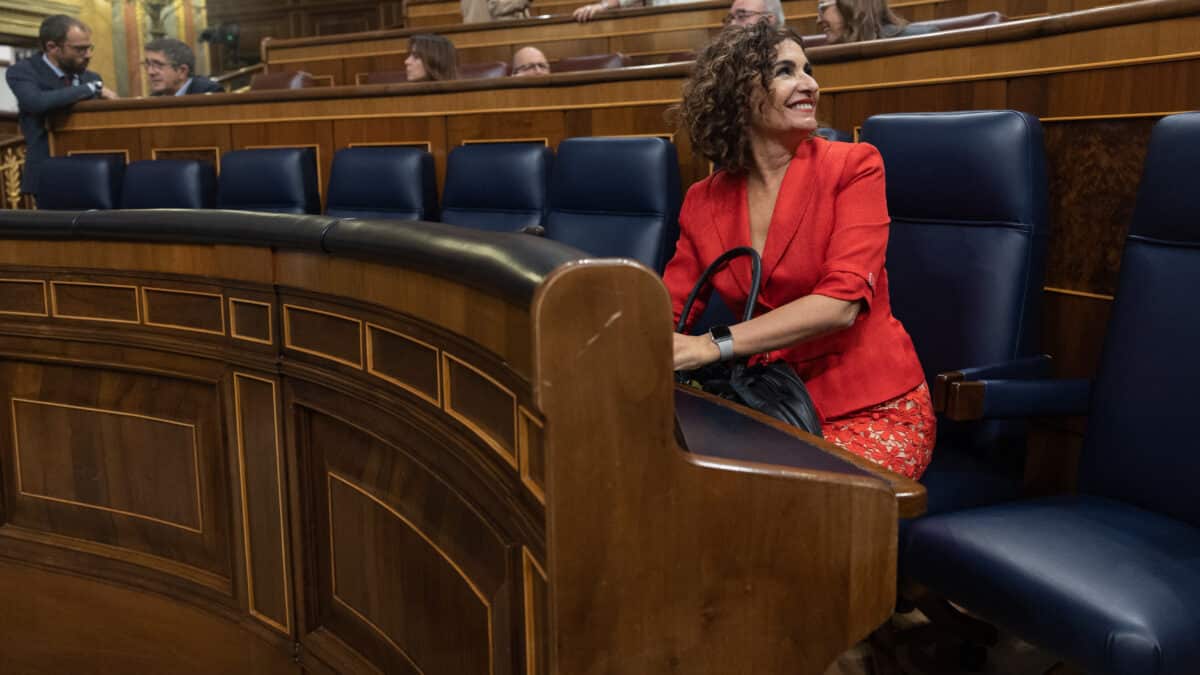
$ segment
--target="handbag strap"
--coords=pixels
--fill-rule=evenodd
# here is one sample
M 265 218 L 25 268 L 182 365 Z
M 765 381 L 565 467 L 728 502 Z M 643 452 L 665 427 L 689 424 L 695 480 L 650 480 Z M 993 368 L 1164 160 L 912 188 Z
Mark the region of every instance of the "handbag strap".
M 712 275 L 732 259 L 743 256 L 749 256 L 751 260 L 752 275 L 748 298 L 744 310 L 742 321 L 749 321 L 752 317 L 758 296 L 762 270 L 761 258 L 759 254 L 754 248 L 747 246 L 743 246 L 730 249 L 719 256 L 706 268 L 687 297 L 676 327 L 676 332 L 682 332 L 687 323 L 694 302 L 699 294 L 709 283 Z

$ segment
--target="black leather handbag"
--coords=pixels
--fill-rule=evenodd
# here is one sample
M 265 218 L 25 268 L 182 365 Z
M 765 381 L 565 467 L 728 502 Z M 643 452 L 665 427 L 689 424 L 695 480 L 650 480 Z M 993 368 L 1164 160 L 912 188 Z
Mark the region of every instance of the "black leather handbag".
M 778 361 L 750 366 L 745 359 L 714 363 L 692 371 L 676 371 L 677 382 L 698 387 L 705 391 L 736 402 L 783 421 L 816 436 L 822 436 L 820 420 L 804 382 L 787 363 Z M 730 260 L 742 256 L 749 256 L 752 264 L 752 279 L 742 321 L 751 320 L 761 281 L 761 260 L 757 251 L 750 247 L 737 247 L 722 254 L 707 267 L 691 291 L 683 307 L 676 331 L 683 332 L 695 300 L 709 285 L 711 276 Z

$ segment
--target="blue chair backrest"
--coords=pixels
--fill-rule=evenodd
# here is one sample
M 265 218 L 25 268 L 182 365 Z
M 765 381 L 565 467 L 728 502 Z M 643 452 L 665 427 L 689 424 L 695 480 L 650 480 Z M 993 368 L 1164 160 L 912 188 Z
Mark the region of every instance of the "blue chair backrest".
M 358 147 L 341 149 L 334 157 L 327 195 L 326 215 L 339 217 L 389 218 L 411 220 L 434 220 L 437 216 L 436 178 L 432 154 L 420 148 L 395 146 L 391 147 Z
M 216 180 L 214 167 L 210 163 L 194 160 L 144 160 L 131 163 L 126 169 L 121 198 L 121 209 L 177 208 L 200 209 L 211 209 L 215 206 Z
M 1200 196 L 1194 183 L 1200 174 L 1200 112 L 1165 117 L 1154 128 L 1121 265 L 1118 286 L 1096 380 L 1080 467 L 1080 491 L 1122 500 L 1200 526 L 1200 503 L 1191 492 L 1200 476 L 1200 463 L 1192 426 L 1200 368 L 1200 313 L 1190 291 L 1200 287 Z
M 221 160 L 221 170 L 218 182 L 218 208 L 294 214 L 320 214 L 320 205 L 315 152 L 313 148 L 271 148 L 241 150 L 225 153 Z
M 566 139 L 559 144 L 550 182 L 550 203 L 545 222 L 546 236 L 575 247 L 595 256 L 632 258 L 660 272 L 673 254 L 678 232 L 680 193 L 678 161 L 674 146 L 667 140 L 653 137 L 619 138 L 590 137 Z
M 1035 117 L 1012 111 L 977 111 L 950 113 L 887 114 L 870 117 L 862 128 L 861 140 L 877 146 L 885 162 L 888 206 L 892 221 L 886 264 L 893 312 L 912 337 L 928 379 L 949 370 L 994 363 L 1036 354 L 1048 232 L 1046 170 L 1041 125 Z
M 542 225 L 547 199 L 547 188 L 553 155 L 550 149 L 539 143 L 482 143 L 460 146 L 449 153 L 443 199 L 442 222 L 478 229 L 498 231 L 518 231 L 525 227 Z
M 118 155 L 98 155 L 55 157 L 45 160 L 40 168 L 36 196 L 38 209 L 59 210 L 118 209 L 122 182 L 125 169 L 124 159 Z

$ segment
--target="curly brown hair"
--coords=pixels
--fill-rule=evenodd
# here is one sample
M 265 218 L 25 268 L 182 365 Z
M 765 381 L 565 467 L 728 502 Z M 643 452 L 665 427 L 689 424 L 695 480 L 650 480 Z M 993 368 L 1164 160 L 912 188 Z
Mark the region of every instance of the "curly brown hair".
M 690 137 L 693 148 L 716 165 L 735 174 L 745 174 L 753 164 L 748 132 L 754 113 L 752 102 L 756 87 L 769 94 L 777 48 L 782 41 L 791 40 L 802 46 L 801 36 L 789 28 L 778 28 L 765 22 L 745 27 L 730 26 L 723 30 L 697 59 L 692 75 L 683 87 L 683 98 L 678 110 L 678 128 Z

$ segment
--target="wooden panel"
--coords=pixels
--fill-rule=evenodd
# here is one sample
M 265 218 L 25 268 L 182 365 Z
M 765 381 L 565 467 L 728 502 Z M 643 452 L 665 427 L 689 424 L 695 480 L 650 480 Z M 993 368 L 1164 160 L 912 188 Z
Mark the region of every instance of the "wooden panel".
M 146 325 L 214 334 L 223 336 L 225 331 L 224 302 L 221 294 L 154 287 L 142 287 L 142 297 L 145 315 L 144 321 Z
M 140 143 L 146 154 L 142 159 L 192 159 L 210 162 L 218 171 L 220 157 L 223 153 L 233 149 L 232 130 L 228 125 L 207 125 L 188 128 L 153 126 L 141 130 Z
M 546 675 L 550 674 L 549 653 L 549 639 L 547 619 L 548 593 L 546 573 L 527 548 L 522 551 L 524 598 L 526 675 Z
M 441 387 L 439 350 L 435 346 L 407 335 L 372 324 L 367 325 L 367 371 L 426 400 L 438 408 L 441 404 Z
M 239 468 L 241 479 L 241 495 L 249 609 L 252 615 L 285 634 L 291 634 L 290 588 L 289 583 L 291 570 L 288 562 L 284 505 L 284 471 L 281 450 L 275 380 L 236 372 L 233 379 Z
M 248 126 L 244 125 L 234 126 L 232 135 L 234 147 L 238 149 L 267 148 L 315 147 L 316 156 L 318 189 L 323 199 L 327 180 L 332 164 L 332 157 L 335 150 L 333 143 L 333 126 L 331 121 L 312 121 L 300 122 L 282 121 L 276 124 Z
M 316 309 L 285 304 L 283 308 L 284 344 L 290 349 L 314 355 L 356 368 L 363 368 L 362 345 L 362 323 L 360 319 Z
M 445 411 L 464 424 L 498 452 L 503 459 L 516 468 L 517 401 L 513 392 L 478 368 L 448 353 L 443 352 L 444 376 Z
M 428 144 L 426 149 L 433 154 L 440 185 L 444 179 L 447 151 L 445 118 L 439 116 L 424 118 L 388 118 L 365 120 L 348 119 L 334 121 L 333 136 L 335 147 L 340 149 L 357 145 L 378 144 Z
M 52 315 L 58 318 L 66 318 L 113 322 L 136 323 L 140 322 L 140 315 L 137 290 L 136 286 L 129 285 L 83 282 L 51 281 L 50 287 Z
M 39 280 L 13 279 L 0 279 L 0 314 L 13 315 L 48 316 L 48 309 L 46 295 L 46 282 Z
M 118 149 L 125 153 L 127 161 L 137 159 L 148 158 L 142 152 L 139 129 L 131 129 L 115 130 L 111 133 L 104 136 L 107 143 L 100 145 L 96 144 L 95 140 L 85 135 L 62 133 L 51 134 L 51 156 L 65 156 L 82 151 L 100 151 Z
M 538 500 L 545 502 L 545 470 L 546 462 L 544 442 L 544 425 L 535 415 L 521 406 L 519 413 L 519 461 L 522 480 Z
M 1157 119 L 1146 118 L 1049 122 L 1044 125 L 1050 195 L 1049 214 L 1054 231 L 1049 244 L 1046 286 L 1110 295 L 1115 291 L 1124 241 L 1132 214 L 1150 132 Z
M 46 365 L 12 358 L 0 360 L 0 396 L 9 411 L 0 418 L 0 473 L 6 480 L 6 523 L 19 529 L 0 527 L 0 544 L 12 546 L 11 538 L 33 539 L 58 550 L 54 557 L 61 560 L 66 551 L 121 560 L 166 574 L 175 581 L 199 584 L 231 597 L 230 506 L 225 489 L 228 475 L 220 415 L 220 398 L 212 383 L 91 366 Z M 120 352 L 131 359 L 136 353 L 126 348 Z M 96 566 L 96 574 L 104 575 L 108 568 Z
M 121 411 L 13 397 L 10 401 L 14 435 L 13 446 L 17 498 L 39 499 L 141 519 L 197 533 L 203 532 L 196 430 L 194 424 Z
M 195 605 L 158 593 L 139 591 L 107 583 L 101 584 L 74 573 L 58 573 L 5 561 L 0 563 L 0 597 L 4 597 L 4 611 L 0 613 L 0 671 L 18 675 L 109 675 L 115 673 L 169 672 L 175 675 L 210 675 L 214 673 L 254 673 L 258 675 L 301 675 L 301 667 L 294 660 L 290 643 L 274 644 L 244 630 L 243 626 Z
M 330 474 L 328 490 L 333 597 L 363 620 L 397 650 L 408 656 L 423 673 L 487 673 L 491 671 L 491 609 L 486 598 L 449 556 L 394 508 L 341 476 Z
M 466 142 L 491 139 L 546 139 L 550 147 L 555 147 L 567 135 L 563 113 L 547 111 L 530 113 L 500 113 L 485 115 L 464 115 L 447 118 L 447 141 L 450 149 Z
M 266 344 L 273 344 L 273 322 L 272 307 L 270 303 L 241 298 L 229 298 L 230 332 L 231 336 L 237 339 Z

